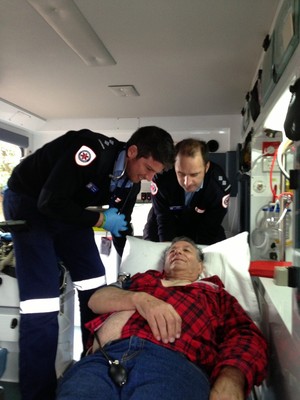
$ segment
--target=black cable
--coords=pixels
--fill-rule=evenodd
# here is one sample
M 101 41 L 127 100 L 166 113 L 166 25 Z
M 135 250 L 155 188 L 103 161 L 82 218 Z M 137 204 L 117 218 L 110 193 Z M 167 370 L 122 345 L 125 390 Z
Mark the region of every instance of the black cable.
M 109 366 L 109 370 L 108 371 L 109 375 L 112 380 L 117 386 L 122 387 L 127 381 L 127 372 L 125 368 L 120 362 L 119 360 L 114 360 L 106 353 L 102 347 L 96 332 L 94 336 L 99 346 L 98 350 L 102 353 L 108 362 Z

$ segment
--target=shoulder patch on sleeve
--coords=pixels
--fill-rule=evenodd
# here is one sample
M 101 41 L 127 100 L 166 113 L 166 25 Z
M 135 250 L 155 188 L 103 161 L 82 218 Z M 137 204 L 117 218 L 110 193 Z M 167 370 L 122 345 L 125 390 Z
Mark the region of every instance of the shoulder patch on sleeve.
M 96 157 L 96 155 L 93 150 L 88 147 L 83 145 L 77 152 L 75 156 L 75 160 L 76 164 L 82 166 L 86 166 L 90 164 Z
M 150 189 L 152 195 L 156 195 L 158 191 L 158 187 L 157 187 L 156 183 L 155 183 L 152 181 L 151 180 Z
M 222 200 L 222 204 L 223 208 L 228 208 L 230 196 L 228 193 L 227 195 L 223 196 Z

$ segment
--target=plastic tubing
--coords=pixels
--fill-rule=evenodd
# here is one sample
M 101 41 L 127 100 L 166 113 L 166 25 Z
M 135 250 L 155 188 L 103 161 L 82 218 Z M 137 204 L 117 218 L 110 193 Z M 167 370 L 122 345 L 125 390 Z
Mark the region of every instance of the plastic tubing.
M 288 173 L 284 168 L 282 162 L 282 157 L 284 153 L 285 153 L 287 149 L 293 142 L 292 140 L 288 139 L 284 140 L 286 141 L 282 141 L 277 150 L 277 160 L 279 167 L 281 171 L 287 179 L 290 179 L 290 177 Z

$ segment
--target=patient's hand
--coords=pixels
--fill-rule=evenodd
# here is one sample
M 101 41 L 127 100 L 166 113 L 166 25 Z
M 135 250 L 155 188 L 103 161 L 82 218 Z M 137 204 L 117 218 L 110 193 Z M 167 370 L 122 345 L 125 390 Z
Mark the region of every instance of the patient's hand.
M 134 302 L 136 309 L 139 313 L 142 316 L 146 319 L 150 327 L 154 337 L 159 341 L 161 340 L 165 343 L 174 342 L 176 338 L 179 338 L 181 334 L 181 318 L 173 306 L 144 292 L 134 292 Z
M 239 370 L 237 368 L 228 366 L 223 369 L 220 373 L 213 386 L 211 390 L 209 400 L 244 400 L 245 398 L 244 388 L 245 384 L 245 378 L 243 373 Z

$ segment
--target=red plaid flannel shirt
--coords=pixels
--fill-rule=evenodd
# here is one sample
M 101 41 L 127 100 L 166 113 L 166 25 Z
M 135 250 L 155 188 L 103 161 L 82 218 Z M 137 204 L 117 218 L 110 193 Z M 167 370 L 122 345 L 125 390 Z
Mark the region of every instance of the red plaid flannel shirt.
M 166 343 L 159 342 L 154 338 L 147 322 L 139 313 L 135 312 L 122 329 L 122 338 L 127 338 L 134 335 L 148 340 L 175 351 L 181 352 L 191 361 L 205 370 L 210 375 L 213 383 L 221 368 L 228 366 L 236 367 L 244 373 L 247 383 L 247 394 L 253 385 L 259 385 L 266 376 L 267 354 L 267 347 L 266 342 L 261 332 L 245 312 L 234 297 L 224 290 L 223 284 L 217 276 L 210 277 L 185 286 L 164 287 L 161 283 L 164 274 L 157 271 L 148 271 L 144 273 L 138 273 L 131 278 L 129 290 L 146 292 L 173 305 L 182 318 L 182 333 L 180 338 L 173 343 Z M 101 315 L 90 322 L 86 326 L 93 334 L 101 325 L 111 313 Z

